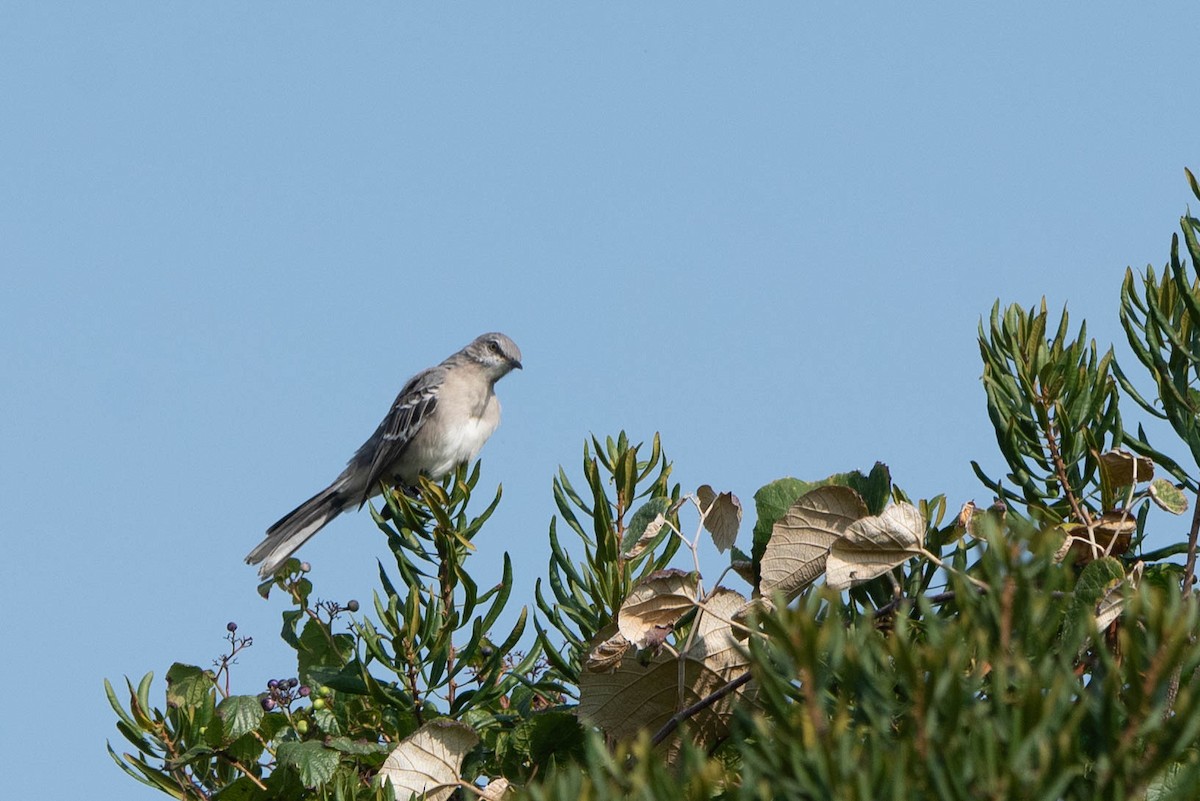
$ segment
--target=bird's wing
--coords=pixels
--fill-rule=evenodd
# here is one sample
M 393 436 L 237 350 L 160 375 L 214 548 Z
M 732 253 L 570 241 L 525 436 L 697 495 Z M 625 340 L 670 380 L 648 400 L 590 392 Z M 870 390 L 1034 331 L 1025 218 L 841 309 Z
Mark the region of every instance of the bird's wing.
M 440 365 L 421 372 L 411 378 L 401 390 L 386 416 L 374 433 L 355 454 L 348 470 L 364 470 L 365 480 L 359 500 L 360 506 L 377 491 L 380 481 L 389 480 L 388 469 L 401 455 L 412 439 L 436 409 L 438 393 L 445 376 L 445 369 Z

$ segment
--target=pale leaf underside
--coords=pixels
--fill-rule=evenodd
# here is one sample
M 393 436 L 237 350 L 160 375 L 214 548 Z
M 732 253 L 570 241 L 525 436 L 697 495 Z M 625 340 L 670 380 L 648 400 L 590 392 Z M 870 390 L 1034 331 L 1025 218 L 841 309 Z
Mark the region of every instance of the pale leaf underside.
M 789 600 L 818 578 L 824 570 L 829 550 L 853 522 L 867 515 L 867 509 L 861 497 L 852 489 L 842 486 L 823 486 L 801 496 L 774 526 L 762 558 L 760 590 L 764 596 L 780 591 Z

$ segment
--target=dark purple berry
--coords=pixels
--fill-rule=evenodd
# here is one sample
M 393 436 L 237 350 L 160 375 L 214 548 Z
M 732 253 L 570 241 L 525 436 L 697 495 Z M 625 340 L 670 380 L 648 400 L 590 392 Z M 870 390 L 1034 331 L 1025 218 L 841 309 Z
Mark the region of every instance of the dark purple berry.
M 272 711 L 277 705 L 276 701 L 272 697 L 267 697 L 262 700 L 261 705 L 264 710 L 268 712 Z
M 287 685 L 289 689 L 295 688 L 299 683 L 297 678 L 291 678 L 287 680 Z
M 236 622 L 231 622 L 227 623 L 226 630 L 231 633 L 235 633 L 238 627 Z
M 279 685 L 279 681 L 275 679 L 268 680 L 267 687 L 271 690 L 275 690 Z
M 300 685 L 298 692 L 301 697 L 306 697 L 310 695 L 311 691 L 310 687 L 307 685 Z
M 360 606 L 358 600 L 351 600 L 346 604 L 346 609 L 351 612 L 355 613 L 359 610 Z

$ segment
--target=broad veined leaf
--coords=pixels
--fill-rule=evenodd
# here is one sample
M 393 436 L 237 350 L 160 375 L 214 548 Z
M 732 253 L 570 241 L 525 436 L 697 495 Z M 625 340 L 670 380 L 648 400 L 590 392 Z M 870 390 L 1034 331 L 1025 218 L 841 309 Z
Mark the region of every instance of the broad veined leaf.
M 760 589 L 763 596 L 780 591 L 789 601 L 824 572 L 829 550 L 853 522 L 867 515 L 867 507 L 856 491 L 842 486 L 824 486 L 807 493 L 799 498 L 774 526 L 762 559 Z
M 442 718 L 427 723 L 399 743 L 388 757 L 380 771 L 379 778 L 391 779 L 398 801 L 406 801 L 413 794 L 428 801 L 446 801 L 457 789 L 463 757 L 480 742 L 474 728 L 460 722 Z
M 653 573 L 636 583 L 620 607 L 618 614 L 618 631 L 630 642 L 640 648 L 646 647 L 649 639 L 661 640 L 661 635 L 671 630 L 678 619 L 694 606 L 698 584 L 698 576 L 674 568 Z
M 656 732 L 680 710 L 705 698 L 748 670 L 748 661 L 729 622 L 746 605 L 746 599 L 734 590 L 718 589 L 704 604 L 704 611 L 699 611 L 691 644 L 683 654 L 683 684 L 680 688 L 680 659 L 666 652 L 658 653 L 643 665 L 630 650 L 626 651 L 618 669 L 607 673 L 585 672 L 580 675 L 580 717 L 602 728 L 608 735 L 617 739 L 632 739 L 641 731 Z M 743 687 L 690 718 L 687 724 L 692 737 L 703 745 L 727 736 L 733 705 L 748 689 Z
M 265 714 L 259 699 L 253 696 L 235 695 L 223 699 L 215 710 L 223 725 L 224 742 L 230 742 L 257 728 Z
M 616 624 L 611 624 L 601 629 L 594 641 L 594 645 L 589 649 L 585 664 L 586 670 L 596 672 L 609 672 L 620 665 L 626 653 L 633 646 L 616 628 Z
M 490 780 L 483 789 L 480 797 L 486 801 L 498 801 L 508 795 L 515 792 L 510 786 L 508 780 L 502 777 Z
M 284 742 L 279 745 L 276 754 L 279 766 L 290 766 L 296 770 L 302 784 L 309 788 L 330 781 L 339 763 L 339 752 L 327 748 L 320 742 L 313 740 L 301 742 Z
M 881 575 L 923 551 L 926 522 L 918 509 L 909 503 L 898 503 L 887 508 L 881 515 L 862 518 L 849 525 L 843 535 L 832 544 L 826 567 L 826 583 L 831 589 L 843 590 Z
M 1136 517 L 1124 510 L 1113 510 L 1105 513 L 1094 520 L 1092 533 L 1100 555 L 1122 555 L 1128 551 L 1137 525 Z M 1096 558 L 1096 553 L 1091 544 L 1086 526 L 1078 524 L 1068 526 L 1067 531 L 1071 539 L 1070 551 L 1076 564 L 1084 564 Z
M 1188 500 L 1186 496 L 1181 490 L 1165 479 L 1160 478 L 1152 481 L 1149 487 L 1149 493 L 1152 500 L 1161 508 L 1173 514 L 1180 515 L 1188 510 Z
M 1099 465 L 1105 479 L 1111 487 L 1119 487 L 1148 482 L 1154 477 L 1154 464 L 1150 459 L 1140 456 L 1136 456 L 1124 449 L 1116 449 L 1105 452 L 1099 456 Z
M 186 708 L 202 704 L 213 689 L 214 683 L 201 668 L 176 662 L 169 669 L 166 676 L 167 686 L 167 704 L 173 708 Z
M 700 503 L 704 526 L 711 534 L 718 551 L 722 553 L 732 547 L 736 539 L 742 518 L 742 505 L 738 498 L 730 492 L 716 493 L 710 485 L 704 484 L 697 491 L 697 497 Z

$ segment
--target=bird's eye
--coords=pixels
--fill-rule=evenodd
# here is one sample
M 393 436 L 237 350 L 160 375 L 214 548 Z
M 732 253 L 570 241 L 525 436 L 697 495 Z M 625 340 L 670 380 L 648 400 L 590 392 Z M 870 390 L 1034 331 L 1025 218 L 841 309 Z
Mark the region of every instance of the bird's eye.
M 502 355 L 502 350 L 498 342 L 494 340 L 488 342 L 490 350 L 494 353 L 498 355 Z

